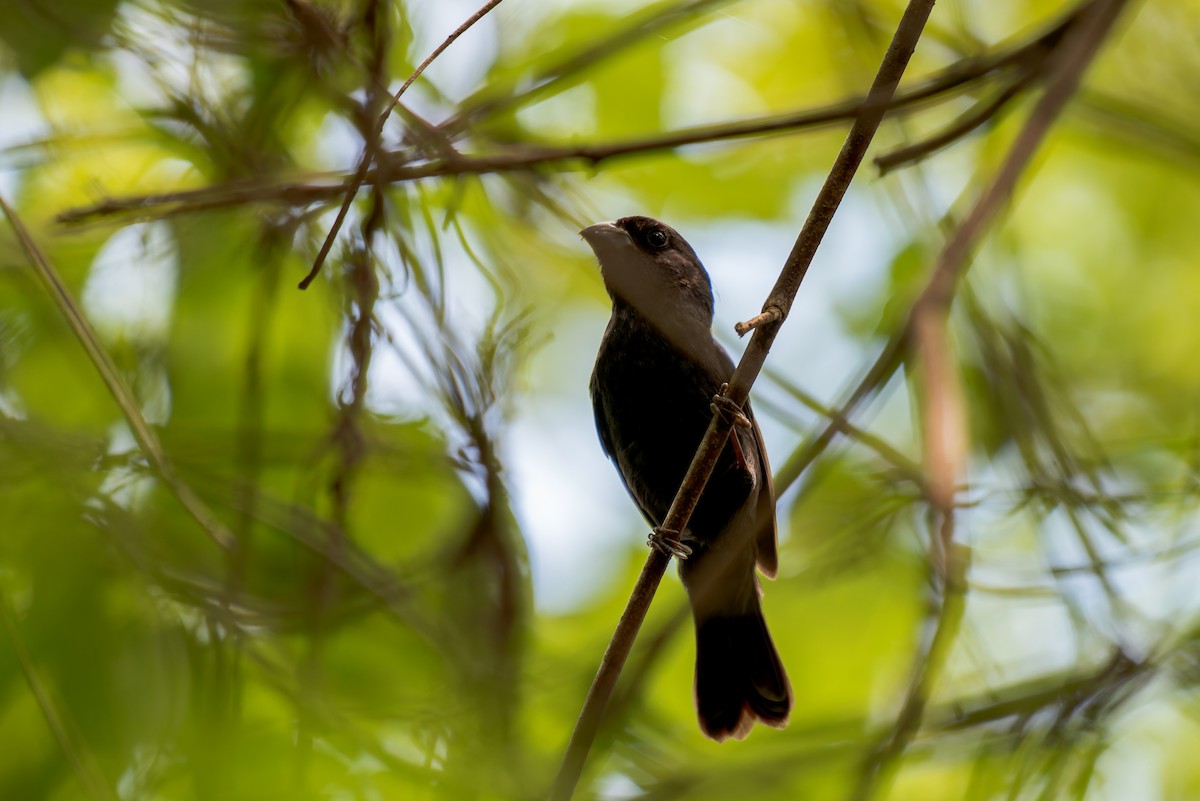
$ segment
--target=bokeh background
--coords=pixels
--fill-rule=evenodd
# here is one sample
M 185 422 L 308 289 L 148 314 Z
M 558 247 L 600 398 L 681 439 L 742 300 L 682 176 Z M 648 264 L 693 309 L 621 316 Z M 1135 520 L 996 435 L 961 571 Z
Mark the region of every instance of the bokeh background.
M 717 294 L 716 336 L 740 354 L 732 323 L 758 313 L 849 124 L 804 125 L 802 113 L 862 96 L 904 7 L 888 0 L 504 1 L 449 47 L 408 90 L 384 129 L 381 150 L 316 281 L 298 290 L 331 226 L 381 108 L 418 64 L 476 9 L 475 0 L 7 0 L 0 29 L 0 191 L 49 263 L 42 270 L 9 224 L 0 239 L 0 799 L 494 799 L 544 798 L 602 653 L 645 556 L 645 528 L 596 442 L 586 384 L 609 304 L 579 228 L 596 220 L 647 213 L 678 227 L 708 264 Z M 1200 2 L 1179 0 L 1131 2 L 959 284 L 947 329 L 965 432 L 952 521 L 961 584 L 946 581 L 921 434 L 926 403 L 909 348 L 898 343 L 943 242 L 992 177 L 1041 91 L 1044 63 L 1071 2 L 938 2 L 902 85 L 902 93 L 940 76 L 978 73 L 886 118 L 870 156 L 889 154 L 978 115 L 981 125 L 919 161 L 885 172 L 864 164 L 819 253 L 752 395 L 778 475 L 782 570 L 763 601 L 797 697 L 790 727 L 719 746 L 700 737 L 691 706 L 693 643 L 677 578 L 662 584 L 577 794 L 596 799 L 1200 799 L 1200 583 L 1196 579 L 1200 524 Z M 775 132 L 674 147 L 659 137 L 702 126 L 778 120 Z

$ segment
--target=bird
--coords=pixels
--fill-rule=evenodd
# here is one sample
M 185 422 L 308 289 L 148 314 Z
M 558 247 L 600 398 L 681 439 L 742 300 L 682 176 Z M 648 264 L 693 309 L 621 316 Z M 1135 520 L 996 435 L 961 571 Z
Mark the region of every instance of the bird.
M 679 572 L 692 608 L 696 645 L 694 696 L 701 733 L 715 740 L 743 739 L 757 722 L 780 729 L 787 725 L 792 703 L 791 685 L 764 619 L 756 570 L 773 579 L 778 569 L 777 529 L 772 481 L 764 440 L 748 402 L 740 409 L 722 394 L 735 369 L 732 359 L 712 335 L 714 300 L 710 277 L 693 249 L 674 228 L 647 216 L 629 216 L 583 228 L 581 236 L 594 252 L 613 309 L 600 343 L 589 386 L 602 451 L 614 464 L 629 494 L 652 528 L 649 544 L 679 557 Z M 735 423 L 685 531 L 676 534 L 660 528 L 710 422 L 714 407 L 732 416 Z

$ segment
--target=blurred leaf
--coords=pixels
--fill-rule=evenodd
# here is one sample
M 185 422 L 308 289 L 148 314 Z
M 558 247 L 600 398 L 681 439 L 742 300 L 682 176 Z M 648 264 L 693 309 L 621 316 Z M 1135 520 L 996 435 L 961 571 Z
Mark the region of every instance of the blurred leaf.
M 32 77 L 56 62 L 70 49 L 87 50 L 97 47 L 110 26 L 119 5 L 118 0 L 68 0 L 50 5 L 30 0 L 15 0 L 6 10 L 4 26 L 0 26 L 0 38 L 14 55 L 20 72 L 27 77 Z

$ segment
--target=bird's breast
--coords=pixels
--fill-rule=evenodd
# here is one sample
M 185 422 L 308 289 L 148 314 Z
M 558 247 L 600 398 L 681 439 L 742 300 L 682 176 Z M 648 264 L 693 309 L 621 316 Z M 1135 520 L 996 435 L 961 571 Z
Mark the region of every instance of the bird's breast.
M 657 333 L 639 325 L 610 326 L 597 359 L 592 389 L 598 412 L 598 425 L 606 426 L 611 455 L 631 493 L 658 523 L 663 519 L 711 419 L 711 397 L 728 377 L 720 375 L 716 368 Z M 703 345 L 711 347 L 711 339 L 708 334 Z

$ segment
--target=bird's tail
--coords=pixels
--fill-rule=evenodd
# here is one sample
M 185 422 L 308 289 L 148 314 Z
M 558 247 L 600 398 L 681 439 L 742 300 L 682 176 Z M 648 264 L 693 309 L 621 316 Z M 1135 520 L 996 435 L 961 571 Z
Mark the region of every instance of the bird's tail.
M 718 741 L 731 737 L 743 740 L 756 720 L 779 729 L 786 725 L 791 707 L 791 687 L 769 633 L 756 597 L 752 609 L 738 616 L 712 617 L 696 620 L 697 650 L 695 681 L 695 699 L 701 729 L 709 737 Z

